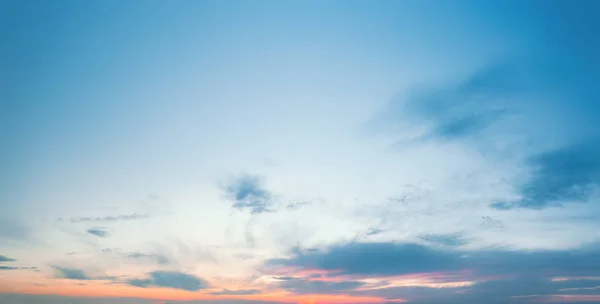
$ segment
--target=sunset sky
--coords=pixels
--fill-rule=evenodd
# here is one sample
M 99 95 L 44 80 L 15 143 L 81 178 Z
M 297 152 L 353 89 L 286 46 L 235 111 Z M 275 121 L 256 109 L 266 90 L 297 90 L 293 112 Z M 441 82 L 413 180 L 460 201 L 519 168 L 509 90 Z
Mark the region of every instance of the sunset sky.
M 0 304 L 253 304 L 280 303 L 317 304 L 417 304 L 600 303 L 600 1 L 534 0 L 509 1 L 409 0 L 387 1 L 322 0 L 314 1 L 0 0 Z

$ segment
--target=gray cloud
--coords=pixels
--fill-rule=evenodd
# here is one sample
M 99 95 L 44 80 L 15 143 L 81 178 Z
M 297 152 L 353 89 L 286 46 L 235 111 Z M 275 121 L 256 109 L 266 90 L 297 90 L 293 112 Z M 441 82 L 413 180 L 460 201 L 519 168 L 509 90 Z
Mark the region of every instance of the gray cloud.
M 208 282 L 202 279 L 192 275 L 179 272 L 163 271 L 155 271 L 148 274 L 148 278 L 139 279 L 139 278 L 127 280 L 126 283 L 133 286 L 146 288 L 151 286 L 160 287 L 179 289 L 190 291 L 196 291 L 208 287 Z
M 104 238 L 109 236 L 109 232 L 103 227 L 96 227 L 86 230 L 87 233 L 100 237 Z
M 215 292 L 209 293 L 207 294 L 214 295 L 252 295 L 261 293 L 261 291 L 256 289 L 237 290 L 233 290 L 223 289 L 223 290 L 219 292 Z

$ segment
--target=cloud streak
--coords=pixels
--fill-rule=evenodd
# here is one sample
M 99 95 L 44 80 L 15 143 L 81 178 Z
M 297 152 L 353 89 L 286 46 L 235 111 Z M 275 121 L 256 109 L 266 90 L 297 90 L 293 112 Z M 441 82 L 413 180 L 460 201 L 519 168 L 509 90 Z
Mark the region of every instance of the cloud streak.
M 167 271 L 154 271 L 149 273 L 147 278 L 138 278 L 127 280 L 126 283 L 132 286 L 145 288 L 150 287 L 158 287 L 178 289 L 189 291 L 196 291 L 208 287 L 208 282 L 193 275 L 179 272 Z
M 102 227 L 95 227 L 87 230 L 86 231 L 87 233 L 98 237 L 105 238 L 109 236 L 110 235 L 106 228 Z
M 17 260 L 12 258 L 11 258 L 1 255 L 0 256 L 0 262 L 12 262 Z
M 68 221 L 72 223 L 93 222 L 106 222 L 125 221 L 140 220 L 150 218 L 150 214 L 146 213 L 134 213 L 130 214 L 112 215 L 100 217 L 72 217 L 67 219 L 59 218 L 56 220 L 61 221 Z
M 260 294 L 261 292 L 260 290 L 256 289 L 251 289 L 235 290 L 223 289 L 222 291 L 209 293 L 207 294 L 214 295 L 218 295 L 216 296 L 223 295 L 251 295 Z
M 74 280 L 92 280 L 83 270 L 75 268 L 70 268 L 57 266 L 53 266 L 54 270 L 55 270 L 58 277 L 61 278 L 69 279 Z

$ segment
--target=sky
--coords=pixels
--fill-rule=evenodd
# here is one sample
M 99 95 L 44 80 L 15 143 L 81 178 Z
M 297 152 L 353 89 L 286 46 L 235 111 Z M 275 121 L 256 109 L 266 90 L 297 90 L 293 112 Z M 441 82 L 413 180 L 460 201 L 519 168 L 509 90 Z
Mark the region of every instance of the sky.
M 1 0 L 0 5 L 0 294 L 0 303 L 135 304 L 358 304 L 600 303 L 600 71 L 600 2 L 590 0 L 426 1 L 296 1 L 18 0 Z

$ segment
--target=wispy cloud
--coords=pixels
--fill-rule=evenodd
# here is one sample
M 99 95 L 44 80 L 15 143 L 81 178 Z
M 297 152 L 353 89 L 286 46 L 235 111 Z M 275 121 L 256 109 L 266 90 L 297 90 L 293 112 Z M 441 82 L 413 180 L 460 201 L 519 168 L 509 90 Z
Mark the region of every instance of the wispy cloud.
M 436 234 L 429 234 L 427 235 L 421 236 L 421 239 L 432 244 L 437 244 L 445 246 L 451 246 L 453 247 L 463 245 L 467 243 L 467 242 L 461 235 L 457 234 L 444 235 Z
M 0 266 L 0 270 L 14 270 L 19 269 L 19 267 L 5 266 Z
M 151 261 L 161 265 L 169 264 L 171 262 L 169 258 L 167 256 L 160 254 L 147 254 L 138 252 L 135 252 L 131 253 L 125 254 L 125 257 L 129 259 L 139 260 L 144 261 Z
M 261 291 L 256 289 L 252 289 L 236 290 L 223 289 L 222 291 L 209 293 L 207 294 L 214 295 L 252 295 L 261 293 Z
M 72 217 L 67 219 L 59 218 L 56 220 L 60 221 L 68 221 L 73 223 L 90 222 L 107 222 L 122 221 L 126 221 L 146 219 L 150 217 L 150 214 L 146 213 L 134 213 L 130 214 L 112 215 L 100 217 Z
M 4 266 L 0 265 L 0 270 L 36 270 L 37 272 L 37 267 L 22 267 Z

